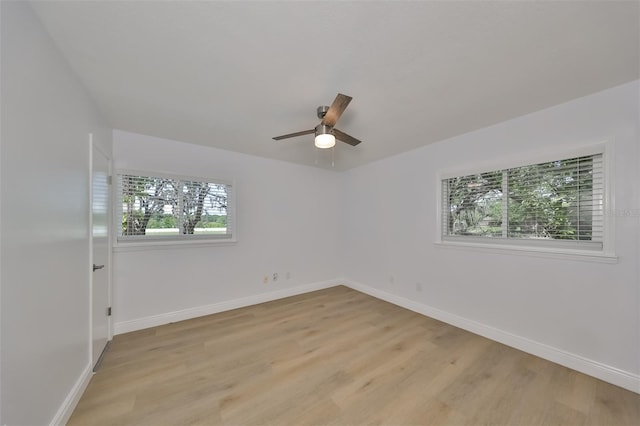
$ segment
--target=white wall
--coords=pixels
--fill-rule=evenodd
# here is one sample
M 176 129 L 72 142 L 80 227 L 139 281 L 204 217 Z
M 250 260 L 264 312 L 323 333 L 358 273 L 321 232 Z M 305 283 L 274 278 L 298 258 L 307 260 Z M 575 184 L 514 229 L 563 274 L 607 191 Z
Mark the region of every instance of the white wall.
M 1 2 L 1 84 L 2 88 L 1 123 L 1 231 L 1 373 L 0 424 L 42 425 L 60 418 L 60 411 L 90 365 L 89 338 L 89 156 L 88 133 L 93 132 L 104 150 L 110 152 L 111 133 L 104 126 L 80 83 L 69 70 L 67 64 L 25 2 Z
M 443 317 L 454 318 L 485 330 L 523 342 L 537 343 L 541 352 L 546 344 L 560 357 L 566 352 L 574 361 L 582 357 L 594 368 L 604 367 L 614 374 L 616 369 L 637 385 L 640 371 L 639 308 L 639 272 L 640 195 L 638 142 L 639 84 L 634 82 L 548 109 L 345 172 L 343 184 L 345 274 L 356 285 L 398 300 L 403 300 L 424 311 L 440 312 Z M 438 172 L 500 162 L 508 158 L 597 143 L 611 140 L 615 147 L 615 240 L 618 264 L 610 264 L 488 253 L 479 251 L 447 249 L 437 246 L 436 199 Z M 416 282 L 423 285 L 422 291 L 416 291 Z
M 336 254 L 340 223 L 340 175 L 334 172 L 169 140 L 114 130 L 114 167 L 119 168 L 230 180 L 235 181 L 237 207 L 236 224 L 238 242 L 234 244 L 203 247 L 176 247 L 151 250 L 116 251 L 114 255 L 113 288 L 114 321 L 116 333 L 193 315 L 184 312 L 178 316 L 170 317 L 166 314 L 187 310 L 201 314 L 208 312 L 205 307 L 240 299 L 256 301 L 254 296 L 266 293 L 282 295 L 295 288 L 324 282 L 341 276 L 341 258 Z M 263 284 L 263 276 L 275 272 L 279 273 L 279 281 Z M 286 272 L 290 272 L 290 279 L 286 280 Z

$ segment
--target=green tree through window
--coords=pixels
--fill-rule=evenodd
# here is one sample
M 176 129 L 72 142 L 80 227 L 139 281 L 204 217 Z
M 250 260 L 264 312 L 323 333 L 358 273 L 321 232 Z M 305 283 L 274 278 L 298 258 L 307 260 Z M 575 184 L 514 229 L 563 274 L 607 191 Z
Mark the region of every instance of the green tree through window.
M 120 240 L 147 237 L 194 236 L 205 235 L 221 237 L 231 237 L 231 224 L 228 220 L 232 188 L 230 184 L 189 179 L 181 179 L 165 177 L 128 174 L 119 174 L 118 179 L 121 211 L 120 216 L 121 225 Z
M 443 237 L 474 237 L 520 239 L 593 241 L 602 242 L 602 221 L 603 187 L 602 154 L 593 155 L 470 175 L 453 177 L 442 181 L 443 189 Z

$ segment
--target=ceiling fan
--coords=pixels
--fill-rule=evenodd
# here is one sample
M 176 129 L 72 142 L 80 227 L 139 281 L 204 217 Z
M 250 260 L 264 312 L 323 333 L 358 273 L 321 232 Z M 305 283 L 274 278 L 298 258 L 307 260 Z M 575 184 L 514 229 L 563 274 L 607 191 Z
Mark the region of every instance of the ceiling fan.
M 336 139 L 353 146 L 358 145 L 361 141 L 339 130 L 334 128 L 335 125 L 353 97 L 338 93 L 330 107 L 320 105 L 317 109 L 317 115 L 321 122 L 315 128 L 289 134 L 273 137 L 274 140 L 280 140 L 310 134 L 315 133 L 314 143 L 317 148 L 330 148 L 334 146 Z

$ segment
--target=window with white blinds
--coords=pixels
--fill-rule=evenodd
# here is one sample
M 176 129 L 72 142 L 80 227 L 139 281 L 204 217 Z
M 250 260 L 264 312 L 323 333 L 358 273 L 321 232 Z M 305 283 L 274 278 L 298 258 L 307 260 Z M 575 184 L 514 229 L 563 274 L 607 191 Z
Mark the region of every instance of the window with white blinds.
M 442 179 L 442 198 L 441 227 L 443 240 L 482 242 L 533 246 L 564 247 L 570 249 L 602 250 L 604 229 L 604 185 L 603 154 L 596 154 L 506 169 Z
M 117 173 L 118 210 L 117 215 L 118 241 L 199 240 L 205 239 L 234 240 L 234 208 L 233 187 L 231 183 L 197 178 L 178 177 L 141 173 L 123 173 Z

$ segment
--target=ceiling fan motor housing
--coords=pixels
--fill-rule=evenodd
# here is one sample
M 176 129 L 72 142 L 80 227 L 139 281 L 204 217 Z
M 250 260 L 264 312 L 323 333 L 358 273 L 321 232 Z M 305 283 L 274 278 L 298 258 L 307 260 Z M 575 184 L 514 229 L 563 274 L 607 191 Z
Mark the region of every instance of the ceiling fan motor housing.
M 322 124 L 318 124 L 315 128 L 315 134 L 316 136 L 322 134 L 333 134 L 333 127 L 326 125 Z

